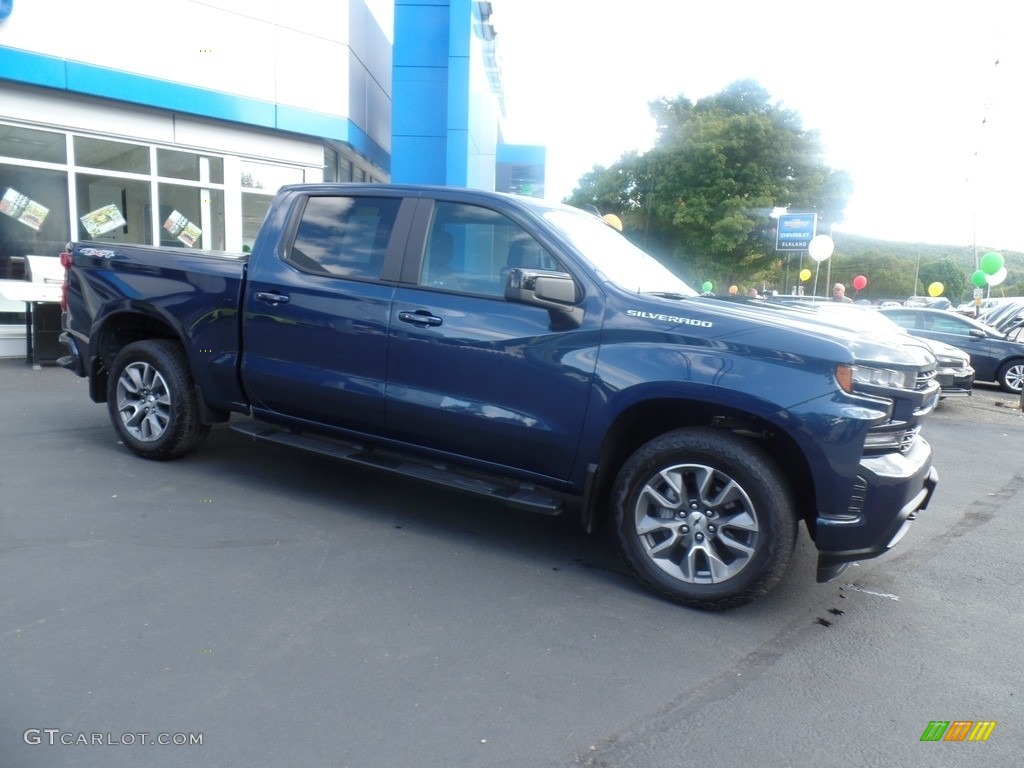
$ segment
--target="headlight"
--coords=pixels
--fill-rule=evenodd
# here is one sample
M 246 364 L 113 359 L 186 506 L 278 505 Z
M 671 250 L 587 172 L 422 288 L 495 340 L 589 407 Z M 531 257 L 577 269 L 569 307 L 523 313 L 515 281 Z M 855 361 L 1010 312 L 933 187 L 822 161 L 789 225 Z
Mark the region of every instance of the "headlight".
M 904 371 L 864 366 L 852 366 L 853 382 L 871 386 L 878 387 L 899 388 L 909 390 L 914 390 L 916 382 L 916 371 Z

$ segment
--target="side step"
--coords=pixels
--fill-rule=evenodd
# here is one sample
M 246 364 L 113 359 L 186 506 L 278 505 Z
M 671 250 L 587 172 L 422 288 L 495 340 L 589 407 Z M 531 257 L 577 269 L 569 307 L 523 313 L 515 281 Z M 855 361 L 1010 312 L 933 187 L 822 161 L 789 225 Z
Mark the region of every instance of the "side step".
M 232 430 L 250 437 L 257 441 L 264 441 L 314 452 L 351 463 L 408 477 L 487 497 L 514 507 L 546 515 L 557 516 L 565 511 L 566 501 L 556 493 L 509 479 L 476 474 L 442 463 L 432 463 L 378 449 L 372 449 L 356 444 L 309 436 L 257 421 L 246 421 L 231 425 Z

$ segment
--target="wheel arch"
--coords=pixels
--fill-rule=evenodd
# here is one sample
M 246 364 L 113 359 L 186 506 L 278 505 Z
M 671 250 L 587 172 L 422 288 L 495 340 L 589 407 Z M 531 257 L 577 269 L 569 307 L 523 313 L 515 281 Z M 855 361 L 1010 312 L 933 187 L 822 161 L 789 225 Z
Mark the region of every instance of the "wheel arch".
M 783 428 L 766 417 L 740 409 L 697 400 L 673 399 L 649 399 L 635 404 L 619 415 L 609 429 L 602 445 L 597 466 L 581 511 L 584 526 L 589 530 L 603 528 L 611 522 L 611 495 L 615 480 L 624 463 L 638 449 L 651 440 L 670 431 L 690 427 L 711 427 L 733 433 L 758 445 L 788 483 L 800 517 L 811 528 L 816 518 L 815 489 L 809 462 L 797 441 Z
M 127 309 L 112 312 L 104 317 L 92 330 L 91 358 L 89 366 L 89 391 L 91 399 L 96 403 L 107 402 L 107 384 L 111 365 L 120 350 L 127 345 L 134 342 L 149 339 L 162 339 L 173 340 L 181 343 L 188 357 L 188 350 L 179 331 L 168 321 L 159 315 L 141 312 L 136 309 Z
M 1011 356 L 999 364 L 995 374 L 995 380 L 1003 390 L 1018 394 L 1021 390 L 1013 387 L 1006 381 L 1006 374 L 1009 369 L 1015 366 L 1024 366 L 1024 356 Z

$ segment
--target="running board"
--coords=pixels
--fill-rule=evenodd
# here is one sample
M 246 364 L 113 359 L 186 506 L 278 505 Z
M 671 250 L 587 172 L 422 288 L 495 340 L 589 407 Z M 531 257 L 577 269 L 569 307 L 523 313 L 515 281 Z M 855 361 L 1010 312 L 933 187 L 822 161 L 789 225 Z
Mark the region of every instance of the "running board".
M 555 517 L 565 511 L 565 500 L 558 495 L 528 484 L 519 483 L 509 479 L 469 473 L 444 463 L 432 463 L 378 449 L 373 449 L 355 444 L 309 436 L 257 421 L 248 421 L 230 425 L 232 430 L 260 441 L 264 441 L 317 453 L 347 462 L 408 477 L 487 497 L 514 507 Z

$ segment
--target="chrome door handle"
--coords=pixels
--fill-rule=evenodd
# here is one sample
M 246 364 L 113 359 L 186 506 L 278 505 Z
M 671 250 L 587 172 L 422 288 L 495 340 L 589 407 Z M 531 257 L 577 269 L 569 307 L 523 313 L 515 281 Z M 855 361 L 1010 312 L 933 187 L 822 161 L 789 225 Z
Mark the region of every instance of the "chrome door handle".
M 291 298 L 287 295 L 265 292 L 258 292 L 254 295 L 256 299 L 271 304 L 277 304 L 288 303 Z
M 426 310 L 418 310 L 415 312 L 403 311 L 398 313 L 398 320 L 418 326 L 439 326 L 443 323 L 441 318 L 431 314 Z

